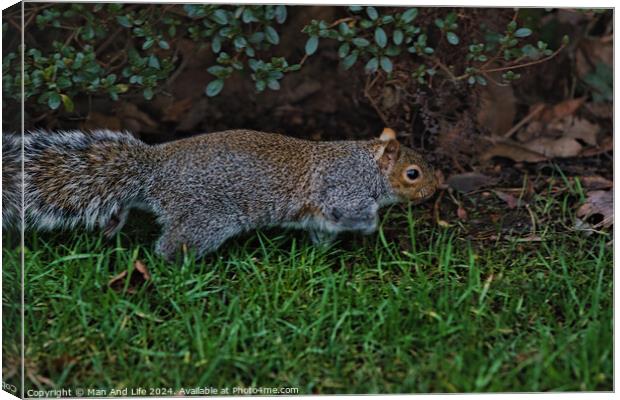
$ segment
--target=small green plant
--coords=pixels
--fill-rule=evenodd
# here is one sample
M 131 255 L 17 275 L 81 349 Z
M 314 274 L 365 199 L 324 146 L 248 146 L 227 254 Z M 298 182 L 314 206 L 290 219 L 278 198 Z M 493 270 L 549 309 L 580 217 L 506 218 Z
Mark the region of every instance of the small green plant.
M 274 46 L 280 43 L 279 27 L 287 21 L 287 7 L 283 5 L 243 5 L 231 6 L 192 4 L 176 6 L 113 4 L 59 4 L 46 8 L 30 7 L 28 17 L 39 32 L 30 36 L 43 39 L 26 41 L 24 77 L 25 101 L 34 98 L 38 104 L 48 109 L 72 111 L 75 97 L 79 95 L 107 95 L 116 100 L 120 95 L 139 92 L 149 101 L 179 66 L 177 41 L 188 38 L 202 46 L 209 46 L 217 61 L 204 72 L 214 76 L 205 89 L 206 96 L 216 96 L 221 92 L 227 79 L 236 74 L 246 74 L 253 80 L 257 91 L 278 90 L 286 73 L 299 70 L 307 58 L 315 54 L 324 41 L 338 41 L 338 56 L 345 70 L 361 64 L 367 74 L 385 73 L 389 78 L 396 70 L 407 73 L 416 84 L 431 85 L 433 79 L 463 80 L 472 85 L 486 85 L 493 72 L 500 72 L 502 81 L 506 83 L 519 79 L 520 75 L 515 70 L 548 60 L 564 47 L 566 42 L 557 51 L 551 51 L 545 42 L 530 40 L 532 29 L 517 24 L 518 10 L 500 34 L 482 26 L 477 37 L 462 26 L 460 13 L 445 9 L 433 9 L 431 20 L 417 8 L 402 9 L 353 6 L 348 7 L 346 16 L 333 22 L 312 19 L 302 30 L 308 37 L 304 45 L 305 57 L 295 64 L 277 56 Z M 21 67 L 16 52 L 10 52 L 3 57 L 3 92 L 6 98 L 19 102 L 21 82 Z M 609 96 L 608 86 L 602 85 L 599 70 L 587 79 L 601 97 Z M 452 52 L 465 56 L 453 57 Z M 2 27 L 6 34 L 7 23 Z
M 524 42 L 532 34 L 532 30 L 526 27 L 518 27 L 515 16 L 507 25 L 503 34 L 486 30 L 483 42 L 475 40 L 467 44 L 461 39 L 467 35 L 459 33 L 458 15 L 455 11 L 449 12 L 444 16 L 435 18 L 432 25 L 415 24 L 420 12 L 417 8 L 410 8 L 403 11 L 391 11 L 383 15 L 374 7 L 350 6 L 349 10 L 350 16 L 333 23 L 314 20 L 302 30 L 309 36 L 305 46 L 306 55 L 311 55 L 316 52 L 321 39 L 332 39 L 341 43 L 338 52 L 343 69 L 350 69 L 359 61 L 363 61 L 365 73 L 372 74 L 382 69 L 388 75 L 393 73 L 395 64 L 410 57 L 418 63 L 415 67 L 407 67 L 412 78 L 420 84 L 427 84 L 427 79 L 435 75 L 437 71 L 443 71 L 443 76 L 453 81 L 465 80 L 470 84 L 486 85 L 491 72 L 503 71 L 502 79 L 506 82 L 514 81 L 521 76 L 512 70 L 545 61 L 554 56 L 566 43 L 558 50 L 554 52 L 548 49 L 546 43 L 538 41 L 536 45 Z M 436 52 L 444 39 L 451 46 L 467 46 L 468 51 L 464 60 L 452 59 L 441 59 Z M 431 29 L 439 30 L 439 39 L 432 43 L 429 38 Z M 462 64 L 462 74 L 457 75 L 453 72 Z
M 269 6 L 254 6 L 246 5 L 226 8 L 213 5 L 192 5 L 185 5 L 184 9 L 190 18 L 199 23 L 188 28 L 189 36 L 195 40 L 209 40 L 213 52 L 218 55 L 217 64 L 209 68 L 208 72 L 216 78 L 207 85 L 206 92 L 207 96 L 215 96 L 223 89 L 225 81 L 236 71 L 244 71 L 247 65 L 252 72 L 250 76 L 255 82 L 256 90 L 260 92 L 266 89 L 276 90 L 280 88 L 279 80 L 283 77 L 285 72 L 299 69 L 298 65 L 289 65 L 287 61 L 280 57 L 272 58 L 270 62 L 265 62 L 257 58 L 257 53 L 268 51 L 272 46 L 279 44 L 280 40 L 279 34 L 275 27 L 284 23 L 287 17 L 287 9 L 285 5 Z
M 145 99 L 151 100 L 158 89 L 171 75 L 178 63 L 173 50 L 174 43 L 184 37 L 200 43 L 207 42 L 217 57 L 216 64 L 204 71 L 215 77 L 206 88 L 207 96 L 215 96 L 223 89 L 225 80 L 235 72 L 249 68 L 258 91 L 269 89 L 278 90 L 284 73 L 299 69 L 299 65 L 290 65 L 282 57 L 269 57 L 270 61 L 262 61 L 258 54 L 267 52 L 281 41 L 276 27 L 287 20 L 287 7 L 282 5 L 274 6 L 228 6 L 189 4 L 175 10 L 157 5 L 142 6 L 118 4 L 60 4 L 39 11 L 35 7 L 34 23 L 37 29 L 48 31 L 51 42 L 26 41 L 23 82 L 25 91 L 25 101 L 35 98 L 37 103 L 53 110 L 63 109 L 69 112 L 74 110 L 74 98 L 79 95 L 109 95 L 114 101 L 123 93 L 140 91 Z M 5 97 L 20 102 L 21 92 L 21 66 L 18 60 L 18 52 L 13 51 L 3 57 L 3 93 Z M 3 24 L 3 31 L 7 32 L 7 24 Z

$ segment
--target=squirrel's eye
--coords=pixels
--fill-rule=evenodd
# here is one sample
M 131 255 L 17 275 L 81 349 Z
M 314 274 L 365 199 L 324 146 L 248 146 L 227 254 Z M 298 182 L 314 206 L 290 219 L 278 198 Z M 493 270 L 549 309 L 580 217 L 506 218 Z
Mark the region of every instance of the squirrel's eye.
M 415 181 L 417 179 L 421 176 L 419 169 L 415 168 L 410 168 L 406 170 L 406 175 L 407 179 L 411 181 Z

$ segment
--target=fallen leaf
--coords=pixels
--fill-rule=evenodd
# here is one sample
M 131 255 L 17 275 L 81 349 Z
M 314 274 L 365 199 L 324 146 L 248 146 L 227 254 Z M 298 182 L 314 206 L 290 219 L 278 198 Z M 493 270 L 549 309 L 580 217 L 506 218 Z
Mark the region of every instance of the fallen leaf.
M 140 260 L 136 260 L 134 263 L 134 268 L 129 278 L 129 283 L 127 287 L 127 293 L 133 294 L 137 292 L 137 287 L 144 284 L 151 279 L 151 276 L 146 265 Z M 121 291 L 124 289 L 126 280 L 129 272 L 125 270 L 113 277 L 108 282 L 108 287 L 116 291 Z
M 605 137 L 598 146 L 594 147 L 590 147 L 583 150 L 579 155 L 581 157 L 588 157 L 604 153 L 613 150 L 613 139 L 611 135 Z
M 495 183 L 495 180 L 485 175 L 475 172 L 469 172 L 450 176 L 447 180 L 446 184 L 453 189 L 465 193 L 470 192 Z
M 466 221 L 468 217 L 467 212 L 460 204 L 457 210 L 457 217 L 462 221 Z
M 595 117 L 605 119 L 611 119 L 613 115 L 613 104 L 609 102 L 589 102 L 584 105 L 585 109 L 591 113 Z
M 515 143 L 498 143 L 492 147 L 483 154 L 480 157 L 483 162 L 491 159 L 494 157 L 502 157 L 510 159 L 516 162 L 528 162 L 533 163 L 547 160 L 547 157 L 542 154 L 536 152 Z
M 585 101 L 586 97 L 580 97 L 582 98 L 569 99 L 557 104 L 552 106 L 548 106 L 539 116 L 538 120 L 542 122 L 550 122 L 554 120 L 560 119 L 573 114 Z
M 579 177 L 580 182 L 582 187 L 588 191 L 600 190 L 605 189 L 609 189 L 613 187 L 613 181 L 612 181 L 600 176 L 586 176 L 582 177 Z
M 126 278 L 128 272 L 125 270 L 113 277 L 108 281 L 108 286 L 112 288 L 116 288 L 118 283 Z
M 497 197 L 506 202 L 507 206 L 509 209 L 513 209 L 522 206 L 522 201 L 511 194 L 500 191 L 495 190 L 493 191 L 497 196 Z
M 135 260 L 134 265 L 135 269 L 141 273 L 145 281 L 146 281 L 150 280 L 151 276 L 148 270 L 148 267 L 140 260 Z
M 534 152 L 550 158 L 564 158 L 577 156 L 581 151 L 583 147 L 577 140 L 569 137 L 562 137 L 558 139 L 554 139 L 545 137 L 540 137 L 522 145 L 526 148 Z
M 611 190 L 605 191 L 601 190 L 597 190 L 588 193 L 585 203 L 579 207 L 576 213 L 576 216 L 584 220 L 589 218 L 594 215 L 600 215 L 603 217 L 602 221 L 595 225 L 594 226 L 595 228 L 600 226 L 609 227 L 613 224 L 614 211 L 613 208 L 613 193 Z
M 600 127 L 599 125 L 591 122 L 583 118 L 577 118 L 573 116 L 568 116 L 554 123 L 550 124 L 550 128 L 561 131 L 563 136 L 576 139 L 580 139 L 586 143 L 593 146 L 597 145 L 597 138 Z

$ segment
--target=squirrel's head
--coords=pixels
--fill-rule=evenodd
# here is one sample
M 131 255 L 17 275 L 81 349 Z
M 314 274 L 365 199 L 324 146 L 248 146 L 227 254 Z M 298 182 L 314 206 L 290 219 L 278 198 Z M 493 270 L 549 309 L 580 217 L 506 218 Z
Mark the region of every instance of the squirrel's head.
M 411 201 L 418 203 L 432 196 L 437 188 L 437 182 L 435 177 L 433 168 L 428 165 L 420 154 L 410 148 L 400 145 L 393 130 L 386 127 L 378 140 L 373 143 L 374 157 L 383 173 L 388 179 L 393 190 L 397 198 L 402 201 Z

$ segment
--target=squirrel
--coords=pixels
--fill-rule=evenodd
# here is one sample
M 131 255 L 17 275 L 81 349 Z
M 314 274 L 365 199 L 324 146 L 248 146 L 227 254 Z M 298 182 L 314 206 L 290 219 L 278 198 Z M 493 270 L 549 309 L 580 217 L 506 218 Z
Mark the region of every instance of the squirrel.
M 242 232 L 261 227 L 282 226 L 308 230 L 313 243 L 328 243 L 342 231 L 356 231 L 368 234 L 377 229 L 379 207 L 403 201 L 421 202 L 434 194 L 437 184 L 433 170 L 416 151 L 399 144 L 392 129 L 386 128 L 378 139 L 351 141 L 308 141 L 278 134 L 244 130 L 231 130 L 205 134 L 157 145 L 148 145 L 128 133 L 103 130 L 89 132 L 71 131 L 52 133 L 37 131 L 22 136 L 3 134 L 3 227 L 17 226 L 22 220 L 21 195 L 23 191 L 25 209 L 23 215 L 25 226 L 39 229 L 72 228 L 79 224 L 89 229 L 99 226 L 108 237 L 122 229 L 131 208 L 142 208 L 152 211 L 164 229 L 155 246 L 156 253 L 171 260 L 183 246 L 191 247 L 199 257 L 215 250 L 229 238 Z M 21 174 L 22 153 L 24 169 Z

